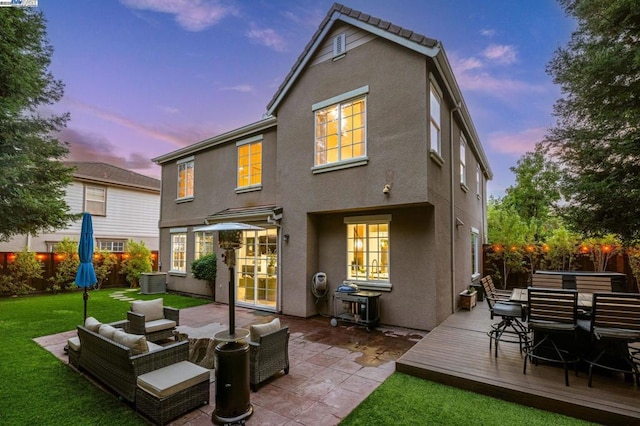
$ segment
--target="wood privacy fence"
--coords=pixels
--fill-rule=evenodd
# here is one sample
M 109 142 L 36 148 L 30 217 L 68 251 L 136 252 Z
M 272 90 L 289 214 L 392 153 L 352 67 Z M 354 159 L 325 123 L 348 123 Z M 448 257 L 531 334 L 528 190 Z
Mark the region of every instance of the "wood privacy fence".
M 36 293 L 46 292 L 48 287 L 52 284 L 49 280 L 56 272 L 59 261 L 56 257 L 55 253 L 47 252 L 37 252 L 36 259 L 40 261 L 43 266 L 43 278 L 33 280 L 30 285 L 35 288 Z M 120 274 L 120 266 L 125 253 L 119 252 L 112 252 L 117 257 L 117 261 L 113 267 L 110 275 L 103 284 L 102 287 L 125 287 L 129 286 L 124 274 Z M 0 273 L 6 273 L 8 264 L 14 259 L 15 253 L 11 252 L 0 252 Z M 158 251 L 151 251 L 153 271 L 157 271 L 158 267 Z
M 639 293 L 639 287 L 637 281 L 632 274 L 627 255 L 623 254 L 616 254 L 610 258 L 607 264 L 606 271 L 621 273 L 626 275 L 626 284 L 627 292 Z M 506 289 L 519 288 L 525 288 L 529 285 L 531 276 L 531 267 L 526 263 L 527 272 L 513 272 L 509 274 Z M 482 276 L 488 275 L 497 276 L 496 266 L 500 269 L 501 265 L 495 265 L 493 260 L 486 255 L 491 251 L 491 245 L 484 245 L 483 256 L 483 271 Z M 588 256 L 579 256 L 574 260 L 572 270 L 577 271 L 595 271 L 593 263 Z M 502 287 L 502 280 L 495 281 L 497 287 Z

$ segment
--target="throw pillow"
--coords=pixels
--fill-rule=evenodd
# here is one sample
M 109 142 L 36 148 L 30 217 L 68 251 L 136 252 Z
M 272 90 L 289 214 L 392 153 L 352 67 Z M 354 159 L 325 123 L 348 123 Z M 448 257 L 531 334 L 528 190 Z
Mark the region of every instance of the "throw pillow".
M 102 324 L 99 328 L 98 333 L 99 334 L 109 339 L 113 339 L 113 336 L 116 330 L 116 328 L 110 325 L 106 324 Z
M 103 324 L 93 317 L 87 317 L 85 321 L 85 328 L 93 332 L 98 332 L 99 328 L 99 327 Z
M 135 355 L 147 352 L 148 350 L 148 345 L 145 336 L 141 335 L 136 335 L 127 333 L 121 330 L 116 330 L 113 335 L 113 339 L 114 341 L 131 349 L 132 354 Z
M 259 342 L 261 336 L 277 331 L 281 328 L 280 326 L 280 322 L 279 318 L 275 318 L 275 319 L 268 323 L 255 325 L 250 326 L 250 340 L 254 342 Z
M 160 319 L 164 319 L 163 302 L 163 298 L 156 299 L 147 301 L 133 301 L 131 304 L 131 310 L 136 313 L 139 313 L 145 315 L 145 322 L 152 321 Z

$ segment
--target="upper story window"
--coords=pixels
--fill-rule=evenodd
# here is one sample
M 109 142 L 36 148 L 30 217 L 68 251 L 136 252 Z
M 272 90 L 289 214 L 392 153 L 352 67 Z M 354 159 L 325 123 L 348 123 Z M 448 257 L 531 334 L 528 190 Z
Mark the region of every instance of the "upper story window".
M 389 288 L 390 254 L 390 234 L 389 229 L 391 217 L 387 215 L 369 216 L 355 218 L 346 218 L 347 228 L 347 280 L 366 282 L 372 286 L 378 285 Z
M 430 137 L 431 151 L 441 157 L 442 155 L 441 126 L 441 96 L 440 91 L 434 83 L 432 82 L 430 86 Z
M 465 139 L 461 134 L 460 139 L 460 183 L 462 187 L 466 190 L 467 186 L 467 179 L 466 174 L 467 176 L 466 159 L 466 152 L 467 144 Z
M 186 273 L 186 251 L 187 237 L 186 228 L 170 229 L 171 237 L 171 259 L 170 272 Z
M 358 162 L 366 157 L 366 94 L 369 89 L 364 87 L 313 105 L 315 116 L 315 155 L 314 166 L 319 167 L 330 165 Z
M 479 262 L 480 256 L 479 248 L 480 250 L 479 241 L 479 231 L 475 228 L 471 228 L 471 244 L 472 278 L 476 278 L 480 276 Z
M 199 258 L 214 252 L 213 233 L 209 232 L 195 232 L 195 248 L 194 259 L 199 259 Z
M 481 172 L 480 165 L 477 165 L 476 170 L 476 194 L 478 199 L 480 199 L 481 198 L 482 176 Z
M 194 161 L 193 156 L 185 159 L 181 160 L 177 163 L 178 169 L 178 179 L 177 186 L 178 184 L 177 199 L 189 199 L 194 197 Z
M 260 187 L 262 182 L 262 137 L 258 136 L 237 143 L 237 188 Z
M 97 215 L 106 216 L 106 203 L 107 191 L 105 187 L 101 187 L 85 185 L 84 190 L 85 194 L 85 211 L 93 215 Z

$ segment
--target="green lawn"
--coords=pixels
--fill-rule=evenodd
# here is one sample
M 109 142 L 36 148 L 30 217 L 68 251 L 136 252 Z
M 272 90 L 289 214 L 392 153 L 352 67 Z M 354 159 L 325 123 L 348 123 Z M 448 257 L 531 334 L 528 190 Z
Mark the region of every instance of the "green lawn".
M 34 338 L 75 329 L 83 320 L 83 305 L 82 292 L 77 292 L 61 294 L 0 299 L 0 335 L 3 339 L 0 348 L 0 423 L 10 425 L 110 425 L 117 424 L 121 426 L 146 424 L 138 415 L 115 397 L 101 390 L 33 341 Z M 116 289 L 104 289 L 89 292 L 88 313 L 103 322 L 109 322 L 125 319 L 129 304 L 109 297 Z M 208 303 L 207 300 L 164 294 L 164 305 L 182 308 Z M 154 299 L 159 295 L 140 295 L 135 292 L 127 293 L 138 299 Z
M 590 423 L 557 414 L 535 409 L 424 380 L 400 373 L 394 373 L 383 383 L 341 423 L 341 426 L 404 425 L 436 425 L 459 426 L 480 425 L 529 426 L 550 426 L 589 425 Z

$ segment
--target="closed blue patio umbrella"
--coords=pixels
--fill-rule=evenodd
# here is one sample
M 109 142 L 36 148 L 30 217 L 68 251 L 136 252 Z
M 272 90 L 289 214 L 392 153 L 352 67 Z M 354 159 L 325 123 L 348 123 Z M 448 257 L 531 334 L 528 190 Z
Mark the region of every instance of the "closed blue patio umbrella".
M 88 297 L 87 288 L 93 286 L 97 281 L 92 260 L 94 248 L 93 237 L 92 217 L 89 213 L 85 212 L 82 218 L 82 224 L 79 244 L 78 249 L 79 258 L 80 262 L 75 281 L 75 284 L 79 287 L 84 288 L 84 292 L 83 296 L 84 302 L 84 318 L 86 321 L 87 315 L 87 303 Z

